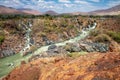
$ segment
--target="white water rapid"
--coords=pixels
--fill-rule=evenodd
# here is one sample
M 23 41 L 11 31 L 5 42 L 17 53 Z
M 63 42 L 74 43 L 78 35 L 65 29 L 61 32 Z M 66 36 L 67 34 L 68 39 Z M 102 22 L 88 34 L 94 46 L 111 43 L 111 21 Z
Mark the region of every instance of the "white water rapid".
M 97 25 L 97 23 L 94 23 L 93 26 L 90 26 L 89 24 L 88 28 L 85 29 L 85 27 L 82 31 L 81 34 L 78 34 L 80 35 L 72 39 L 70 39 L 66 41 L 58 43 L 55 43 L 56 46 L 63 46 L 67 44 L 65 43 L 72 43 L 77 42 L 82 39 L 83 39 L 87 36 L 88 36 L 91 30 L 95 29 L 95 28 Z M 47 51 L 49 46 L 52 46 L 50 45 L 46 46 L 44 46 L 36 50 L 33 54 L 34 55 L 40 54 L 42 52 Z
M 31 45 L 32 45 L 30 41 L 31 39 L 30 34 L 32 30 L 31 29 L 32 25 L 29 21 L 28 24 L 26 24 L 22 23 L 25 31 L 26 31 L 25 38 L 24 36 L 25 40 L 25 44 L 24 48 L 19 52 L 22 53 L 23 56 L 23 52 L 24 53 L 28 50 L 29 50 Z

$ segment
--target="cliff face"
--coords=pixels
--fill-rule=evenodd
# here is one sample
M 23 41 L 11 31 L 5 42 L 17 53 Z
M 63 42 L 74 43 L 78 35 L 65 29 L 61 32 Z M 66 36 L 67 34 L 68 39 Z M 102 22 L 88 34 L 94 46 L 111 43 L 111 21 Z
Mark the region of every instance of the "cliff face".
M 3 80 L 37 80 L 92 80 L 97 79 L 104 80 L 115 80 L 120 79 L 120 74 L 119 76 L 120 70 L 120 53 L 108 53 L 104 54 L 98 53 L 93 53 L 89 54 L 73 59 L 66 57 L 55 57 L 41 58 L 31 62 L 27 64 L 23 63 L 20 67 L 15 69 L 6 77 Z

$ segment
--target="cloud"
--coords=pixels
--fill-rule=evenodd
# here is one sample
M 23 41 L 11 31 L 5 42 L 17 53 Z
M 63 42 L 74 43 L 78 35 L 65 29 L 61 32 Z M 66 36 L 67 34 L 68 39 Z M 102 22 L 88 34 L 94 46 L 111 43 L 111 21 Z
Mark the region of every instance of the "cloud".
M 38 2 L 46 2 L 43 0 L 38 0 Z
M 100 9 L 104 9 L 112 7 L 118 4 L 120 4 L 120 0 L 0 0 L 0 5 L 3 5 L 8 7 L 21 8 L 29 8 L 41 11 L 42 12 L 44 12 L 48 10 L 52 10 L 60 13 L 67 12 L 67 13 L 70 12 L 78 12 L 78 11 L 82 12 L 86 12 L 95 10 Z
M 73 7 L 76 5 L 74 4 L 69 4 L 65 3 L 64 6 L 68 8 Z
M 112 0 L 110 1 L 109 1 L 107 5 L 108 7 L 112 7 L 118 5 L 120 5 L 120 0 L 115 0 L 117 1 Z
M 7 0 L 1 0 L 0 3 L 0 5 L 3 5 L 9 7 L 15 7 L 15 8 L 19 7 L 24 6 L 24 2 L 23 4 L 20 0 L 9 0 L 11 1 Z
M 90 0 L 88 1 L 96 2 L 100 2 L 100 0 Z
M 85 1 L 81 0 L 75 0 L 74 3 L 81 4 L 85 4 L 83 5 L 87 4 L 86 5 L 90 4 L 90 3 L 84 0 Z
M 64 3 L 71 3 L 71 1 L 69 0 L 59 0 L 59 2 Z

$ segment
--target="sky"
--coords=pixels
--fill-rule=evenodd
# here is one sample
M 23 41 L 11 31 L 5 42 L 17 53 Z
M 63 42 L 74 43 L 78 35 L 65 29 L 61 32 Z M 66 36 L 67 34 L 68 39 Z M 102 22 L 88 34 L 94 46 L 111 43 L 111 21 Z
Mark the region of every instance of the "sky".
M 16 9 L 23 8 L 27 8 L 31 9 L 38 10 L 41 12 L 46 12 L 44 11 L 52 10 L 59 13 L 63 13 L 76 12 L 87 12 L 96 10 L 105 9 L 115 6 L 120 4 L 120 0 L 0 0 L 0 5 L 3 5 L 9 7 L 18 8 Z

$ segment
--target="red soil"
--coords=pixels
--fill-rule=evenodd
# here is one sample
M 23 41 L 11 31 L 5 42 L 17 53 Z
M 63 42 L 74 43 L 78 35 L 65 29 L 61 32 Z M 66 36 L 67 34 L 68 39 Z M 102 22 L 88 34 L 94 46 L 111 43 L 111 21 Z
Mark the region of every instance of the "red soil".
M 67 58 L 69 57 L 64 58 L 60 57 L 42 58 L 38 59 L 27 64 L 23 64 L 19 67 L 18 67 L 11 72 L 8 76 L 3 79 L 4 80 L 120 80 L 120 53 L 114 52 L 110 53 L 92 53 L 82 56 L 79 57 L 75 59 Z

